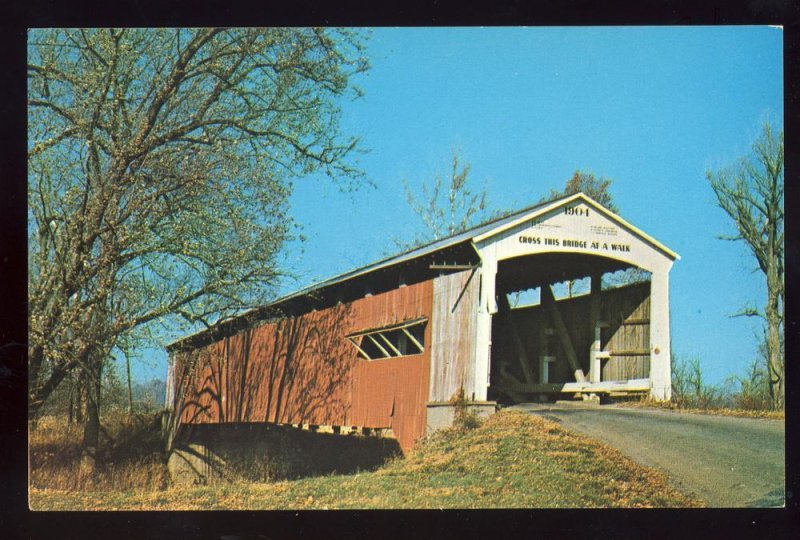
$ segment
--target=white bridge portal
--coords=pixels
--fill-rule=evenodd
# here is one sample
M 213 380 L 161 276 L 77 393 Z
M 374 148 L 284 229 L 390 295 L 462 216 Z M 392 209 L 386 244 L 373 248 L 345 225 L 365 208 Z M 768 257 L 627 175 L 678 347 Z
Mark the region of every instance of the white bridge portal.
M 481 292 L 477 320 L 475 399 L 487 399 L 487 392 L 494 381 L 509 394 L 568 392 L 581 393 L 647 392 L 657 400 L 669 400 L 671 395 L 669 301 L 669 270 L 679 255 L 583 194 L 579 193 L 504 222 L 473 237 L 473 243 L 480 256 Z M 649 281 L 616 294 L 602 290 L 602 274 L 635 267 L 650 275 Z M 539 314 L 529 313 L 527 317 L 514 316 L 505 294 L 537 287 L 540 297 Z M 552 284 L 589 277 L 591 284 L 588 298 L 555 301 Z M 616 358 L 645 358 L 638 369 L 626 370 L 632 377 L 626 378 Z M 648 311 L 646 318 L 625 313 L 623 296 L 634 298 L 639 295 L 639 304 L 628 308 Z M 631 349 L 609 351 L 608 342 L 622 343 L 623 339 L 638 339 Z M 571 380 L 554 380 L 554 373 L 563 372 L 568 365 Z M 519 321 L 537 322 L 538 327 L 519 328 Z M 504 349 L 506 358 L 498 360 L 492 348 Z M 506 321 L 502 332 L 492 320 L 499 317 Z M 516 367 L 516 375 L 508 372 L 503 363 Z M 617 311 L 610 312 L 603 302 L 615 304 Z M 494 364 L 505 373 L 492 375 Z

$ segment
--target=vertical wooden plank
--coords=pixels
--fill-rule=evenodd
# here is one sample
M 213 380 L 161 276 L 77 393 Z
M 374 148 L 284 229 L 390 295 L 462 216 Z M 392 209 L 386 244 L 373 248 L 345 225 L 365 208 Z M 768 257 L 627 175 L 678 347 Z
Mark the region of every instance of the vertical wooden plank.
M 594 354 L 601 350 L 601 340 L 599 327 L 601 307 L 601 288 L 602 290 L 601 274 L 595 273 L 590 276 L 590 298 L 589 321 L 589 327 L 590 337 L 592 342 L 590 356 L 590 364 L 589 368 L 590 378 L 591 382 L 601 382 L 601 371 L 600 360 L 595 359 Z
M 536 312 L 539 315 L 538 320 L 538 340 L 539 354 L 537 358 L 539 362 L 538 366 L 537 381 L 541 383 L 549 382 L 556 379 L 553 377 L 554 373 L 547 373 L 547 381 L 544 380 L 543 373 L 543 363 L 546 361 L 542 358 L 551 355 L 548 335 L 544 317 L 542 317 L 542 310 L 537 308 Z
M 603 311 L 612 323 L 607 349 L 612 351 L 635 350 L 649 350 L 649 323 L 645 322 L 649 317 L 649 296 L 648 283 L 620 287 L 603 292 Z M 609 362 L 602 376 L 607 380 L 623 380 L 633 378 L 647 378 L 649 374 L 649 366 L 644 357 L 636 356 L 614 356 Z M 629 324 L 632 320 L 637 324 Z

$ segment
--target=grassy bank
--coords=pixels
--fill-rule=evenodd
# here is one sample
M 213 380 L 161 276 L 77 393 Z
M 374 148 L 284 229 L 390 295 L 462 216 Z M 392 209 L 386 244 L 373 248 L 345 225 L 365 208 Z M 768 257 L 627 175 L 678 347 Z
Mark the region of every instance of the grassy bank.
M 623 401 L 618 403 L 619 406 L 634 408 L 652 408 L 682 413 L 714 415 L 748 418 L 760 418 L 774 420 L 785 420 L 785 412 L 765 409 L 749 409 L 729 407 L 718 407 L 714 406 L 702 407 L 688 405 L 672 402 L 662 402 L 649 399 L 644 399 L 639 401 Z
M 255 509 L 438 508 L 562 508 L 585 507 L 665 507 L 700 506 L 699 502 L 688 498 L 670 487 L 664 474 L 637 465 L 611 448 L 565 430 L 545 419 L 515 411 L 502 411 L 474 429 L 448 430 L 433 437 L 404 459 L 397 459 L 375 472 L 304 479 L 266 484 L 235 483 L 212 486 L 144 490 L 140 489 L 79 491 L 37 487 L 31 488 L 30 505 L 35 510 L 93 510 L 152 509 L 156 510 Z

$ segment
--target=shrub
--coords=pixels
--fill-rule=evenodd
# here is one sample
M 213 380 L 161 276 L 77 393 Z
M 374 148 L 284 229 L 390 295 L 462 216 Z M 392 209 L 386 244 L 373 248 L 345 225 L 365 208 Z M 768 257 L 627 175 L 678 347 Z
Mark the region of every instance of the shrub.
M 730 384 L 738 386 L 738 390 L 732 395 L 734 407 L 747 410 L 769 410 L 772 406 L 772 402 L 769 389 L 768 374 L 762 363 L 759 359 L 754 359 L 749 366 L 745 376 L 734 375 L 729 380 Z
M 466 432 L 476 428 L 481 425 L 481 420 L 474 411 L 470 410 L 468 403 L 466 399 L 463 387 L 449 399 L 449 403 L 454 406 L 454 411 L 453 430 L 460 432 Z
M 698 357 L 694 356 L 686 360 L 673 357 L 672 368 L 672 386 L 673 402 L 679 407 L 708 409 L 722 406 L 724 401 L 724 393 L 721 388 L 704 382 L 702 368 Z
M 713 409 L 724 408 L 755 411 L 766 411 L 771 409 L 772 403 L 769 390 L 768 375 L 762 361 L 754 359 L 744 376 L 732 375 L 721 385 L 710 385 L 703 380 L 703 373 L 699 358 L 691 357 L 687 360 L 674 358 L 672 364 L 672 402 L 679 408 Z

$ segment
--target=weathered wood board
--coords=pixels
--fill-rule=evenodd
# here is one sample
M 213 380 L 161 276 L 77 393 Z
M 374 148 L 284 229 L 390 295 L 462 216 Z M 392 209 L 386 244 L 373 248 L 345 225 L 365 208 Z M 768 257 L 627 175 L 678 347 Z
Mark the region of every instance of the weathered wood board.
M 467 391 L 474 386 L 474 361 L 476 338 L 476 316 L 478 300 L 478 275 L 473 269 L 438 276 L 433 280 L 432 337 L 429 400 L 433 402 L 447 402 L 461 387 Z

